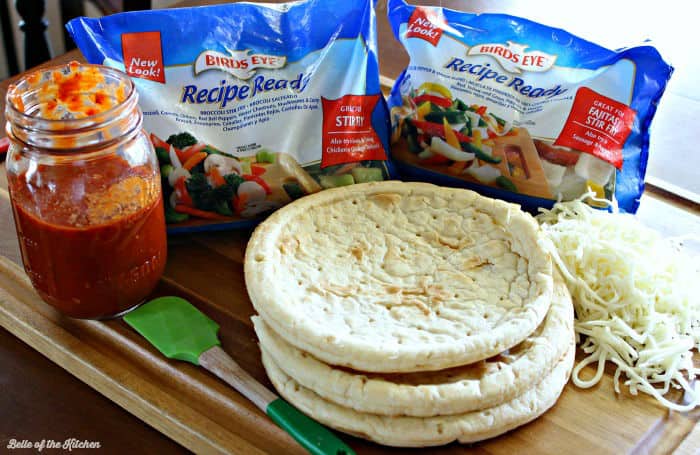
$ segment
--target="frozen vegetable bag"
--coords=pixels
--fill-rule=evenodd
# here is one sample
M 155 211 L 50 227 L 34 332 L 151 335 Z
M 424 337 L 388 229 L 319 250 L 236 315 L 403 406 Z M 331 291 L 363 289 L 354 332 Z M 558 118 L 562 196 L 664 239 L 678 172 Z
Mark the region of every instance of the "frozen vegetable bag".
M 390 0 L 388 4 L 389 19 L 394 33 L 410 55 L 410 63 L 394 85 L 389 102 L 392 122 L 392 158 L 398 170 L 405 178 L 473 188 L 490 196 L 513 200 L 529 208 L 549 206 L 558 198 L 570 200 L 591 189 L 601 198 L 616 199 L 622 211 L 636 212 L 643 189 L 648 154 L 649 126 L 672 70 L 653 47 L 644 46 L 612 51 L 560 30 L 517 17 L 498 14 L 474 14 L 435 7 L 416 7 L 399 0 Z
M 303 195 L 325 188 L 389 178 L 386 152 L 389 138 L 388 110 L 380 93 L 373 0 L 311 0 L 277 5 L 245 3 L 203 7 L 123 13 L 97 19 L 77 18 L 66 26 L 88 61 L 125 70 L 136 84 L 144 117 L 144 127 L 149 131 L 160 162 L 170 232 L 208 228 L 250 225 L 271 211 Z

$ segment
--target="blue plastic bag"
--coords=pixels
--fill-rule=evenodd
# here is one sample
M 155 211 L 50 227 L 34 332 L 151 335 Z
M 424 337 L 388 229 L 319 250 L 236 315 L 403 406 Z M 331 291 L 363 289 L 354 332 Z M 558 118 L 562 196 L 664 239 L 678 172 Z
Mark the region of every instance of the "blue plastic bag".
M 517 202 L 529 209 L 550 207 L 556 199 L 575 199 L 590 189 L 600 197 L 617 201 L 621 210 L 635 213 L 643 188 L 648 155 L 649 127 L 657 105 L 673 70 L 652 46 L 644 46 L 612 51 L 560 30 L 517 17 L 498 14 L 475 14 L 434 7 L 416 7 L 399 0 L 390 0 L 388 4 L 389 20 L 395 35 L 408 51 L 410 62 L 393 87 L 389 101 L 392 124 L 392 160 L 404 178 L 475 189 L 484 194 Z
M 121 69 L 131 76 L 138 90 L 146 130 L 150 133 L 160 161 L 170 232 L 252 225 L 266 214 L 300 196 L 328 187 L 390 178 L 390 168 L 387 159 L 389 132 L 388 111 L 380 91 L 376 41 L 376 29 L 373 0 L 313 0 L 273 5 L 242 3 L 203 7 L 131 12 L 100 18 L 78 18 L 67 23 L 68 30 L 88 61 Z

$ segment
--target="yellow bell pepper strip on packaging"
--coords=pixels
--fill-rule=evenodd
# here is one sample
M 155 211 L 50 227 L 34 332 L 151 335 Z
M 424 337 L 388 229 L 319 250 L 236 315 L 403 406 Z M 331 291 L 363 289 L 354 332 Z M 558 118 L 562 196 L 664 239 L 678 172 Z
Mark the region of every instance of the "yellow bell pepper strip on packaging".
M 416 111 L 418 121 L 424 121 L 425 119 L 425 115 L 431 112 L 431 103 L 426 101 L 420 105 Z
M 448 108 L 452 106 L 452 100 L 449 98 L 433 95 L 427 94 L 423 94 L 414 98 L 414 102 L 418 105 L 427 102 L 444 108 Z
M 478 129 L 473 132 L 473 144 L 476 148 L 481 149 L 482 145 L 481 140 L 481 133 Z
M 452 99 L 453 97 L 449 89 L 442 85 L 438 83 L 430 82 L 425 82 L 418 87 L 418 92 L 431 92 L 438 93 L 444 97 L 448 99 Z
M 418 121 L 412 120 L 411 122 L 414 126 L 422 131 L 429 136 L 436 136 L 441 138 L 446 139 L 445 134 L 445 129 L 444 125 L 439 124 L 431 122 L 423 121 Z M 467 136 L 459 132 L 452 130 L 459 142 L 471 142 L 474 140 L 469 136 Z
M 643 190 L 648 152 L 650 123 L 673 70 L 653 47 L 646 45 L 612 51 L 560 30 L 517 17 L 500 14 L 476 14 L 440 7 L 411 5 L 404 0 L 388 0 L 387 9 L 391 30 L 409 54 L 409 64 L 395 82 L 388 100 L 392 112 L 402 112 L 401 108 L 410 105 L 412 109 L 392 118 L 392 128 L 402 130 L 393 137 L 391 159 L 406 180 L 425 181 L 474 189 L 488 196 L 511 200 L 532 211 L 542 207 L 551 207 L 555 201 L 576 199 L 588 191 L 587 181 L 597 182 L 597 194 L 616 200 L 621 210 L 635 213 Z M 445 154 L 455 157 L 472 152 L 483 166 L 471 164 L 464 168 L 453 160 L 428 166 L 423 165 L 435 139 L 445 140 Z M 510 149 L 521 153 L 524 169 L 499 165 Z M 566 167 L 564 175 L 545 172 L 551 165 Z M 450 130 L 454 130 L 461 146 L 456 144 Z M 428 135 L 427 140 L 417 140 L 420 135 Z M 428 103 L 429 109 L 414 100 Z M 494 178 L 499 170 L 503 178 Z
M 458 140 L 457 136 L 451 126 L 446 119 L 443 119 L 444 136 L 447 143 L 455 148 L 460 149 L 461 147 L 460 141 Z

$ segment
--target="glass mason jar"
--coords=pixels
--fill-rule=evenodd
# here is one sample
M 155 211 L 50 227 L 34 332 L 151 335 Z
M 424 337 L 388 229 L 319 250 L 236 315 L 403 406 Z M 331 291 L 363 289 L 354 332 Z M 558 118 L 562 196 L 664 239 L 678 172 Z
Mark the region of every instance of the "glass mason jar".
M 96 65 L 84 65 L 73 62 L 63 66 L 38 70 L 24 77 L 9 88 L 6 106 L 6 132 L 11 142 L 6 161 L 9 190 L 24 267 L 34 287 L 45 301 L 66 315 L 79 318 L 99 319 L 119 316 L 136 307 L 152 292 L 164 270 L 167 255 L 166 236 L 159 170 L 154 150 L 142 127 L 142 114 L 137 104 L 138 94 L 128 76 L 116 70 Z

